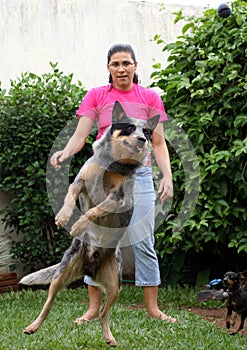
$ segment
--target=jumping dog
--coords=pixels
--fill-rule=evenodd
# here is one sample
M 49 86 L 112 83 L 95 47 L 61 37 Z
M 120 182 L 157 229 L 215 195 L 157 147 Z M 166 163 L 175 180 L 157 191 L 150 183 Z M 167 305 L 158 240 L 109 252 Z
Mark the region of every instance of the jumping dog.
M 247 316 L 247 291 L 244 291 L 246 287 L 241 285 L 242 281 L 246 280 L 247 275 L 247 271 L 236 273 L 230 271 L 224 274 L 223 283 L 229 296 L 228 298 L 227 307 L 226 326 L 228 329 L 232 326 L 231 321 L 232 311 L 236 312 L 236 314 L 241 316 L 241 321 L 239 326 L 237 330 L 231 333 L 231 335 L 234 335 L 243 329 L 245 320 Z
M 109 327 L 108 318 L 110 309 L 117 299 L 120 291 L 120 285 L 119 276 L 121 272 L 121 261 L 119 243 L 125 233 L 130 221 L 133 210 L 133 190 L 135 171 L 145 163 L 148 154 L 150 138 L 159 120 L 159 114 L 145 121 L 135 119 L 126 114 L 120 103 L 116 100 L 112 112 L 112 123 L 102 138 L 93 144 L 94 154 L 82 167 L 74 181 L 69 187 L 63 206 L 56 216 L 55 221 L 58 226 L 63 226 L 67 224 L 72 214 L 79 195 L 83 196 L 84 213 L 72 227 L 70 233 L 73 238 L 71 245 L 65 253 L 60 263 L 25 276 L 19 283 L 26 285 L 43 284 L 50 284 L 47 299 L 38 318 L 23 331 L 28 335 L 36 332 L 46 318 L 52 306 L 55 297 L 59 290 L 70 283 L 81 278 L 85 274 L 90 276 L 100 285 L 107 295 L 99 316 L 105 342 L 112 346 L 116 346 L 116 342 Z

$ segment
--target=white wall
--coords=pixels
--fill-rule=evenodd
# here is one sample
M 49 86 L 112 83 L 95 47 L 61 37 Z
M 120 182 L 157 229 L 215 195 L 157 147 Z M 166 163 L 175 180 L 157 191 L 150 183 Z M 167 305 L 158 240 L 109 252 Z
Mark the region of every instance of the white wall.
M 128 42 L 134 47 L 139 64 L 138 71 L 142 84 L 147 85 L 152 71 L 153 60 L 165 62 L 167 57 L 162 51 L 162 46 L 150 40 L 157 34 L 161 34 L 167 43 L 174 41 L 177 35 L 181 33 L 181 24 L 173 25 L 174 17 L 171 13 L 177 11 L 182 7 L 178 5 L 167 5 L 165 10 L 160 11 L 160 5 L 143 1 L 111 0 L 7 0 L 0 0 L 0 51 L 1 55 L 0 78 L 3 88 L 8 88 L 10 84 L 10 79 L 15 80 L 22 72 L 31 71 L 38 74 L 50 71 L 49 62 L 58 62 L 60 69 L 67 73 L 74 73 L 75 81 L 80 80 L 87 89 L 97 85 L 102 85 L 108 82 L 108 74 L 105 67 L 107 51 L 114 42 Z M 184 7 L 184 14 L 201 14 L 202 9 L 197 7 Z

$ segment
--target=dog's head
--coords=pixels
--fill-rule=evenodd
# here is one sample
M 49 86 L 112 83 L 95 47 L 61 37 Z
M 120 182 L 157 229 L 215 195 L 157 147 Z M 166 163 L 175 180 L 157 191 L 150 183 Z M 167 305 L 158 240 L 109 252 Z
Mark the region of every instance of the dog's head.
M 228 289 L 228 290 L 232 290 L 239 286 L 240 277 L 239 274 L 231 271 L 227 271 L 229 272 L 226 272 L 223 279 L 223 283 L 224 287 Z
M 113 108 L 112 117 L 112 124 L 110 129 L 112 145 L 112 155 L 115 160 L 121 163 L 136 163 L 140 162 L 144 160 L 148 153 L 148 144 L 151 139 L 153 131 L 157 125 L 159 120 L 160 115 L 155 116 L 146 121 L 137 119 L 127 116 L 125 112 L 120 103 L 116 101 Z

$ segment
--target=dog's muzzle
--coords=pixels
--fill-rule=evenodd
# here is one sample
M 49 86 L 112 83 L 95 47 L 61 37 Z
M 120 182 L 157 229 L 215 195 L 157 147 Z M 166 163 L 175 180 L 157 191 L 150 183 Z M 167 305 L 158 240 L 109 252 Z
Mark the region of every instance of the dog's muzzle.
M 146 141 L 147 141 L 146 138 L 142 137 L 138 137 L 136 146 L 141 149 L 145 147 Z
M 227 277 L 223 279 L 223 286 L 226 288 L 230 287 L 229 286 L 228 278 Z

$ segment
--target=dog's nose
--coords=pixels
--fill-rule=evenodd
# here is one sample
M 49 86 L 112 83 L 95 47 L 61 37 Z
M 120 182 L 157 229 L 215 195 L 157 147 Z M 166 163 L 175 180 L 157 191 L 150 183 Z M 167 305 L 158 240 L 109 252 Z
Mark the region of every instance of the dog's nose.
M 139 148 L 143 148 L 146 142 L 146 139 L 143 137 L 138 137 L 137 140 L 137 145 Z

